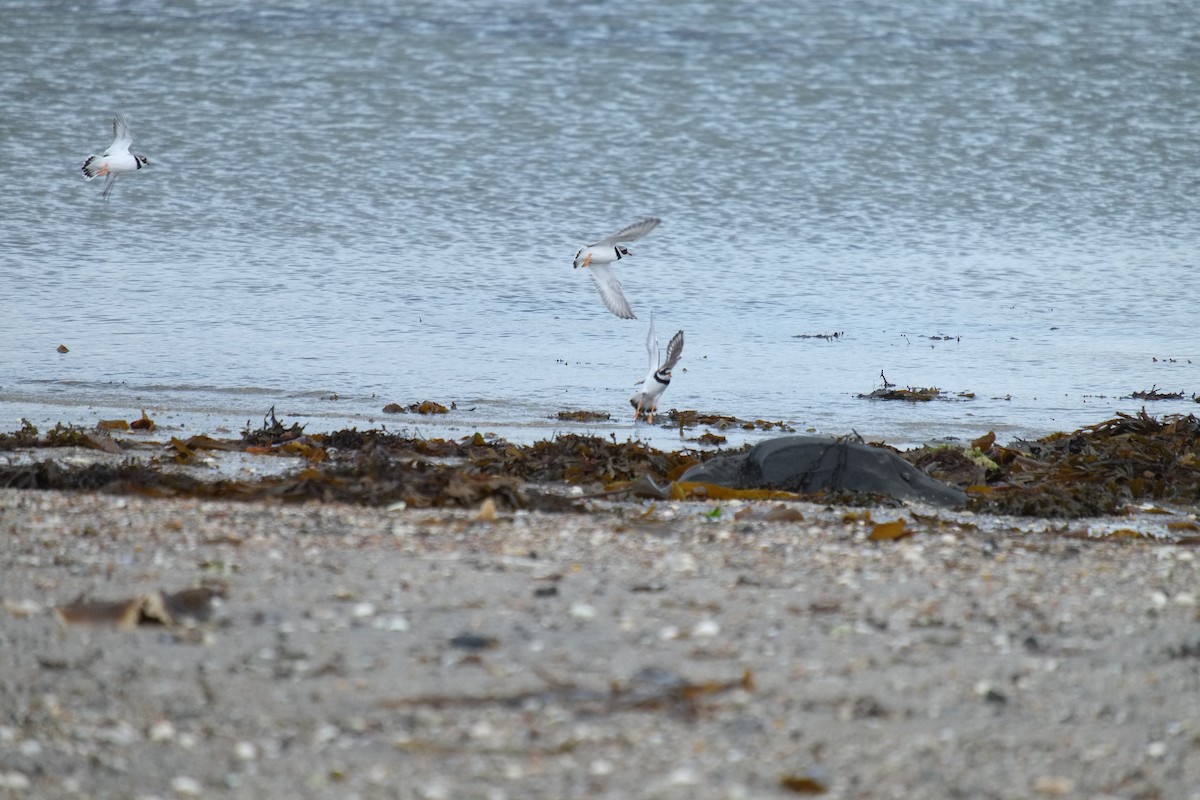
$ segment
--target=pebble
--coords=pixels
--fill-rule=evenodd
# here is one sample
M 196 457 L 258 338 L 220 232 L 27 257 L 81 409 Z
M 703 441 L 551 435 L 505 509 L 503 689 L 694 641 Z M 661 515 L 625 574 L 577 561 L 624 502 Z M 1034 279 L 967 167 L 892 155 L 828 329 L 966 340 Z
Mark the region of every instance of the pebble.
M 398 616 L 393 616 L 385 619 L 381 619 L 376 622 L 375 627 L 392 632 L 405 632 L 409 630 L 410 626 L 408 621 L 404 617 Z
M 29 778 L 23 773 L 19 771 L 9 771 L 11 772 L 0 773 L 0 788 L 5 788 L 15 790 L 24 790 L 30 788 L 31 782 Z
M 1064 796 L 1070 794 L 1074 789 L 1074 781 L 1068 777 L 1060 776 L 1039 776 L 1033 780 L 1033 788 L 1036 793 L 1051 796 Z
M 571 617 L 581 620 L 590 620 L 595 618 L 597 613 L 594 607 L 586 603 L 580 602 L 576 602 L 571 605 L 569 611 Z
M 238 742 L 235 746 L 235 755 L 241 761 L 246 762 L 255 761 L 258 757 L 258 747 L 252 742 L 243 740 Z
M 176 735 L 176 729 L 172 722 L 163 718 L 154 722 L 151 726 L 147 734 L 150 741 L 157 742 L 165 742 L 174 739 Z
M 199 781 L 193 778 L 186 776 L 177 776 L 171 780 L 171 789 L 179 795 L 198 796 L 202 793 L 202 787 Z

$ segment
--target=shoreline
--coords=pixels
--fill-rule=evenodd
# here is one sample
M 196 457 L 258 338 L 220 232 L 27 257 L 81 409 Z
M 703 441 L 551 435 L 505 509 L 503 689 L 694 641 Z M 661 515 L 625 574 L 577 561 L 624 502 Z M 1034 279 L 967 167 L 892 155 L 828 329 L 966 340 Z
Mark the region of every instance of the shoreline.
M 101 476 L 109 491 L 0 488 L 0 788 L 12 797 L 129 797 L 598 798 L 979 797 L 1200 798 L 1200 726 L 1185 699 L 1198 696 L 1200 552 L 1195 504 L 1123 504 L 1119 516 L 1057 519 L 940 509 L 914 504 L 762 499 L 646 500 L 594 491 L 625 475 L 674 472 L 677 454 L 577 437 L 526 449 L 491 440 L 441 443 L 346 430 L 322 439 L 265 423 L 236 441 L 60 429 L 3 441 L 9 475 Z M 1147 453 L 1175 452 L 1185 478 L 1197 471 L 1175 440 L 1196 441 L 1192 422 L 1123 417 L 1044 443 L 1045 452 L 1019 454 L 994 481 L 1019 483 L 1053 462 L 1075 470 L 1079 453 L 1118 445 L 1133 465 Z M 235 498 L 236 487 L 344 485 L 370 488 L 373 502 L 352 504 L 276 490 L 256 500 L 143 494 L 207 490 L 192 476 L 205 473 Z M 441 490 L 460 507 L 418 507 L 384 491 L 389 475 L 409 490 L 416 478 L 450 475 Z M 950 474 L 983 468 L 956 449 L 931 451 Z M 131 475 L 187 478 L 188 484 L 129 482 Z M 1006 448 L 981 440 L 975 449 L 1003 462 Z M 544 495 L 566 512 L 519 507 Z M 453 481 L 469 472 L 479 495 Z

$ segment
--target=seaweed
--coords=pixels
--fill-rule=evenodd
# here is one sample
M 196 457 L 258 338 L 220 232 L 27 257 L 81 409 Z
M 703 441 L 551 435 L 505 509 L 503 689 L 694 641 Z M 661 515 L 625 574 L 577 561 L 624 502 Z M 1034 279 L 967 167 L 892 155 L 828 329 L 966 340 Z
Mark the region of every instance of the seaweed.
M 244 430 L 240 439 L 218 439 L 203 435 L 161 443 L 111 437 L 105 432 L 60 425 L 42 434 L 26 420 L 18 431 L 0 435 L 0 450 L 86 446 L 115 456 L 82 466 L 54 458 L 0 465 L 0 487 L 280 502 L 314 500 L 372 506 L 451 507 L 479 509 L 478 522 L 494 520 L 497 509 L 584 510 L 587 498 L 614 496 L 714 501 L 724 499 L 711 485 L 674 483 L 690 467 L 718 454 L 696 448 L 662 452 L 642 442 L 569 434 L 523 446 L 478 433 L 457 440 L 410 438 L 382 430 L 347 429 L 325 434 L 303 434 L 303 426 L 282 423 L 271 408 L 258 431 Z M 1193 415 L 1150 416 L 1143 410 L 1071 432 L 1001 446 L 990 431 L 965 447 L 927 447 L 899 454 L 934 477 L 967 491 L 969 510 L 990 514 L 1063 518 L 1129 513 L 1147 502 L 1200 506 L 1200 419 Z M 203 451 L 231 451 L 298 460 L 295 471 L 248 480 L 206 476 L 203 470 L 164 469 L 163 463 L 201 464 Z M 808 497 L 817 502 L 840 505 L 888 505 L 881 497 L 841 492 Z M 536 488 L 566 484 L 608 487 L 604 492 L 572 497 Z M 150 459 L 132 457 L 131 449 L 159 448 Z M 699 442 L 721 445 L 720 434 L 706 433 Z M 743 500 L 798 499 L 781 495 L 754 497 L 738 495 Z M 684 421 L 702 418 L 695 412 L 671 412 Z M 706 424 L 736 418 L 707 414 Z
M 966 484 L 977 477 L 952 479 L 972 495 L 968 508 L 983 513 L 1070 518 L 1124 513 L 1130 504 L 1148 501 L 1200 504 L 1200 419 L 1193 415 L 1171 415 L 1158 419 L 1143 411 L 1133 415 L 1124 414 L 1069 434 L 1055 434 L 1033 442 L 1018 442 L 1008 448 L 991 444 L 984 454 L 996 468 L 987 470 L 986 483 Z
M 583 410 L 575 410 L 573 411 L 559 411 L 555 418 L 562 421 L 581 422 L 593 422 L 608 421 L 612 419 L 611 415 L 607 413 Z
M 264 417 L 262 426 L 256 430 L 251 430 L 249 421 L 241 434 L 243 443 L 254 445 L 271 445 L 299 437 L 302 433 L 304 426 L 296 423 L 287 428 L 275 415 L 275 408 L 273 404 Z
M 911 402 L 926 402 L 943 397 L 941 389 L 935 387 L 921 388 L 908 387 L 904 389 L 888 387 L 875 390 L 868 394 L 860 394 L 856 396 L 861 399 L 882 400 L 895 400 Z
M 395 403 L 390 403 L 381 410 L 385 413 L 412 413 L 425 415 L 446 414 L 451 410 L 442 404 L 427 400 L 419 403 L 415 403 L 405 406 Z M 451 407 L 457 408 L 452 402 Z
M 11 433 L 0 433 L 0 450 L 11 450 L 43 446 L 40 439 L 38 429 L 29 420 L 22 418 L 22 425 L 20 429 Z
M 664 415 L 663 428 L 683 430 L 703 426 L 714 427 L 721 431 L 735 426 L 747 430 L 772 430 L 777 429 L 783 432 L 794 432 L 794 428 L 781 421 L 769 421 L 761 419 L 751 420 L 743 420 L 731 415 L 715 413 L 703 413 L 693 410 L 682 410 L 672 409 Z
M 1160 392 L 1155 384 L 1148 390 L 1133 392 L 1130 396 L 1131 399 L 1137 399 L 1145 401 L 1176 400 L 1180 400 L 1187 399 L 1183 391 L 1175 392 Z

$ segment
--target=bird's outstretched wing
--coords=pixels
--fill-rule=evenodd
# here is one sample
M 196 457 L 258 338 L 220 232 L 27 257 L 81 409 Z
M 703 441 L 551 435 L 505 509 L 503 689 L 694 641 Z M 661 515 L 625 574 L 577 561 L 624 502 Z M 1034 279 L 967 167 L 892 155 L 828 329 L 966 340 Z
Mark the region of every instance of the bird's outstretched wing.
M 634 319 L 635 316 L 624 295 L 620 284 L 609 265 L 594 262 L 589 266 L 588 271 L 605 305 L 613 314 L 623 319 Z
M 634 223 L 609 236 L 589 245 L 589 247 L 608 245 L 614 245 L 620 242 L 630 242 L 639 239 L 647 234 L 661 223 L 661 219 L 654 217 L 649 217 Z
M 651 319 L 646 341 L 649 363 L 649 373 L 652 374 L 659 368 L 659 347 L 656 335 L 653 313 L 651 311 Z
M 672 370 L 681 357 L 684 343 L 684 333 L 681 329 L 671 339 L 667 347 L 667 354 L 666 359 L 661 369 L 668 372 Z
M 112 155 L 117 153 L 128 152 L 132 144 L 132 140 L 126 119 L 123 113 L 118 112 L 113 119 L 113 131 L 114 139 L 106 151 L 105 155 Z

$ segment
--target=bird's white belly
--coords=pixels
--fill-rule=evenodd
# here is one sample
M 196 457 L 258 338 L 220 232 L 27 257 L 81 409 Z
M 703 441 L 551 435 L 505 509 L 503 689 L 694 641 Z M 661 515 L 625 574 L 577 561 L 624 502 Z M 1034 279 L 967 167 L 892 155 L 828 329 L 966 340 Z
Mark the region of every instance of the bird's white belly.
M 577 254 L 574 263 L 576 267 L 583 266 L 584 262 L 603 264 L 614 263 L 617 259 L 615 249 L 609 245 L 602 247 L 590 247 L 581 249 Z
M 137 171 L 138 166 L 135 158 L 132 154 L 126 153 L 121 154 L 105 156 L 105 163 L 110 173 L 120 173 Z

